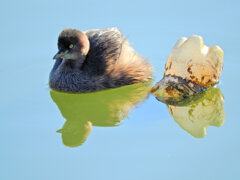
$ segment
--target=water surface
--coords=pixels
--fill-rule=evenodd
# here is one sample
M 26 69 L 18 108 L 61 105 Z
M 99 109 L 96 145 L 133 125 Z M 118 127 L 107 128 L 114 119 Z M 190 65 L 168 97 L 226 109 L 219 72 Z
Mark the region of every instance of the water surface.
M 194 180 L 207 179 L 229 179 L 236 180 L 240 178 L 239 165 L 240 155 L 238 102 L 240 101 L 238 92 L 240 87 L 238 74 L 240 65 L 239 58 L 240 26 L 238 22 L 240 18 L 238 1 L 182 1 L 172 2 L 148 1 L 144 2 L 124 1 L 119 2 L 109 1 L 27 1 L 2 1 L 0 8 L 0 18 L 1 22 L 0 35 L 0 64 L 1 92 L 0 112 L 1 116 L 0 127 L 1 150 L 0 161 L 1 172 L 0 179 L 8 180 L 53 179 L 86 179 L 90 180 L 101 179 L 108 180 L 112 179 L 121 180 L 149 179 L 153 180 L 162 179 L 170 180 L 175 179 Z M 155 78 L 154 83 L 161 79 L 167 57 L 175 43 L 182 36 L 188 37 L 194 34 L 202 35 L 207 46 L 219 45 L 224 51 L 224 67 L 218 90 L 211 96 L 187 107 L 171 107 L 159 102 L 153 95 L 147 95 L 146 91 L 137 85 L 92 94 L 72 95 L 53 92 L 48 87 L 48 76 L 53 64 L 52 57 L 57 51 L 57 36 L 64 27 L 71 27 L 84 30 L 96 28 L 105 28 L 113 26 L 119 27 L 133 45 L 135 49 L 152 63 L 155 69 Z M 206 103 L 217 102 L 218 106 L 212 105 L 213 109 L 205 108 Z M 197 121 L 187 117 L 190 108 L 190 114 L 196 115 Z M 183 108 L 184 114 L 176 114 L 179 108 Z M 208 115 L 212 120 L 204 119 Z M 202 117 L 200 111 L 207 115 Z

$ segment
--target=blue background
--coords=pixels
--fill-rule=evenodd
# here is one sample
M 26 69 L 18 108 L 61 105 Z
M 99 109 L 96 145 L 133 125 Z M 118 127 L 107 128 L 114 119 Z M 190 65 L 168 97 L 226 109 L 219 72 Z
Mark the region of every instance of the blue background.
M 105 179 L 127 179 L 131 180 L 140 179 L 187 179 L 240 179 L 239 164 L 240 138 L 238 109 L 239 95 L 239 78 L 240 22 L 239 1 L 230 0 L 226 1 L 210 1 L 206 0 L 198 1 L 149 1 L 108 1 L 104 0 L 100 1 L 65 1 L 61 0 L 55 1 L 9 1 L 0 2 L 0 78 L 1 82 L 0 121 L 0 140 L 1 144 L 0 155 L 0 178 L 5 180 L 22 179 L 26 180 L 31 179 L 39 180 L 46 179 Z M 49 94 L 48 81 L 48 76 L 53 64 L 52 57 L 57 51 L 57 38 L 62 29 L 68 27 L 84 30 L 91 29 L 117 26 L 129 40 L 140 54 L 144 56 L 153 64 L 155 71 L 155 82 L 161 79 L 167 57 L 176 41 L 183 36 L 189 37 L 194 34 L 201 35 L 208 46 L 219 45 L 224 51 L 224 67 L 220 82 L 220 87 L 225 98 L 224 106 L 226 115 L 225 123 L 221 128 L 209 127 L 207 136 L 202 139 L 196 139 L 179 127 L 169 114 L 165 105 L 157 101 L 151 96 L 131 111 L 128 118 L 124 120 L 120 126 L 110 128 L 94 127 L 86 142 L 78 148 L 70 148 L 63 145 L 59 134 L 55 131 L 61 128 L 65 121 Z

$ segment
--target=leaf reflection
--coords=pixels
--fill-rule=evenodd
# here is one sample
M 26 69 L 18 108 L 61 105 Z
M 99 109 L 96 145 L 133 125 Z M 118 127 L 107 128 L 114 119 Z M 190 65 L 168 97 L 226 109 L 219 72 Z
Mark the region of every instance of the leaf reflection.
M 180 126 L 182 128 L 193 136 L 197 138 L 202 138 L 206 136 L 206 128 L 209 126 L 213 126 L 220 127 L 223 125 L 225 118 L 225 114 L 223 104 L 224 99 L 222 94 L 219 88 L 215 87 L 201 93 L 197 94 L 188 98 L 183 101 L 176 102 L 170 101 L 163 101 L 163 98 L 157 97 L 158 100 L 163 102 L 167 104 L 167 107 L 170 114 L 174 119 Z

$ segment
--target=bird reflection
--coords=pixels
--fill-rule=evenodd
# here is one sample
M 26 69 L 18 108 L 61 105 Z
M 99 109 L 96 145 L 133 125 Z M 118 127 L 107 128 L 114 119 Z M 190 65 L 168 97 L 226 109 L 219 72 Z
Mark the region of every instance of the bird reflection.
M 174 119 L 180 126 L 182 128 L 193 136 L 197 138 L 202 138 L 206 136 L 206 128 L 209 126 L 213 126 L 220 127 L 223 125 L 225 118 L 225 114 L 223 104 L 224 99 L 222 94 L 219 88 L 215 87 L 204 92 L 188 98 L 183 101 L 178 102 L 164 101 L 163 102 L 167 104 L 167 107 L 170 114 Z M 161 97 L 157 97 L 158 101 L 162 101 Z
M 116 126 L 125 118 L 126 118 L 131 109 L 140 102 L 147 97 L 150 88 L 151 82 L 141 83 L 123 87 L 91 93 L 75 94 L 65 93 L 54 91 L 50 91 L 51 98 L 57 105 L 62 115 L 66 120 L 65 124 L 63 125 L 62 129 L 56 131 L 62 134 L 62 140 L 64 145 L 71 147 L 76 147 L 81 145 L 85 142 L 91 131 L 92 126 L 111 127 Z

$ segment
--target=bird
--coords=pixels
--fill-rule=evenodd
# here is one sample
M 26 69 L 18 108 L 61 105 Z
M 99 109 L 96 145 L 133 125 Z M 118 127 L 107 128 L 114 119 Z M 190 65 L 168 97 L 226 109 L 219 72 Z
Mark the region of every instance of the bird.
M 69 28 L 63 29 L 58 38 L 58 52 L 53 58 L 55 62 L 49 76 L 49 85 L 51 89 L 64 92 L 90 92 L 113 88 L 151 80 L 152 78 L 153 69 L 150 63 L 143 57 L 139 55 L 132 47 L 126 37 L 124 37 L 119 29 L 115 27 L 111 28 L 103 29 L 96 29 L 84 31 Z

